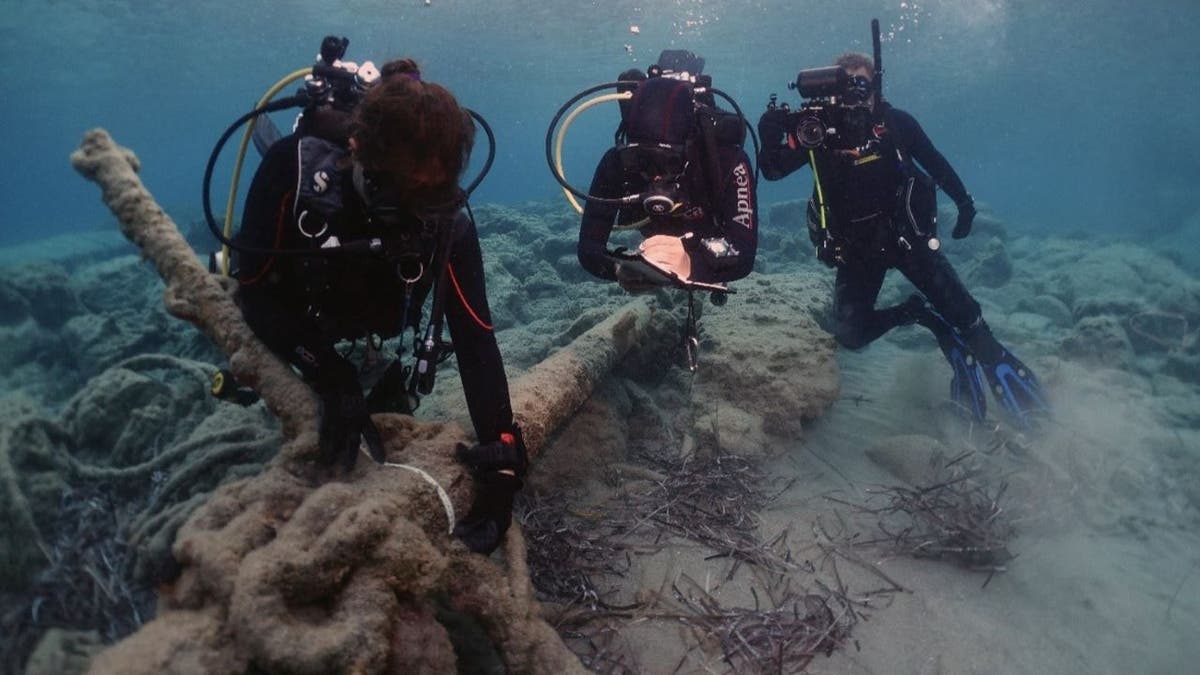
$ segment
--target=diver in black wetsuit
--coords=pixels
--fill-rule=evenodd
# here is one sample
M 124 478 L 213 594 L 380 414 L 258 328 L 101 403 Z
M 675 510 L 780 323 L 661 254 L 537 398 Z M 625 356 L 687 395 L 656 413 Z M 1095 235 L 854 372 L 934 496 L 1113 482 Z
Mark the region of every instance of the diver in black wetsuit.
M 919 322 L 934 333 L 953 368 L 952 397 L 979 422 L 986 415 L 986 399 L 976 361 L 1000 403 L 1022 423 L 1030 423 L 1031 416 L 1049 411 L 1036 377 L 993 337 L 976 302 L 941 252 L 936 233 L 936 197 L 930 177 L 954 200 L 959 212 L 952 236 L 957 240 L 969 235 L 976 212 L 973 200 L 949 162 L 937 150 L 914 117 L 880 99 L 872 81 L 877 74 L 870 56 L 849 52 L 836 60 L 845 84 L 825 107 L 843 113 L 836 132 L 808 137 L 787 108 L 769 108 L 758 124 L 763 145 L 758 164 L 767 180 L 779 180 L 806 165 L 812 165 L 815 186 L 808 207 L 808 227 L 819 259 L 837 269 L 835 285 L 835 338 L 844 348 L 860 349 L 895 327 Z M 874 306 L 887 269 L 899 269 L 923 295 L 914 295 L 900 305 L 879 309 Z
M 351 112 L 325 107 L 306 109 L 297 132 L 279 140 L 267 151 L 251 185 L 237 243 L 261 251 L 240 253 L 238 300 L 249 326 L 267 345 L 301 372 L 322 400 L 320 440 L 323 461 L 353 468 L 362 440 L 375 460 L 384 461 L 382 442 L 369 413 L 391 411 L 410 413 L 417 403 L 418 381 L 396 358 L 364 399 L 357 368 L 334 349 L 336 341 L 393 337 L 420 326 L 425 298 L 433 291 L 431 353 L 424 354 L 434 367 L 441 356 L 439 312 L 445 317 L 479 446 L 458 446 L 459 458 L 474 471 L 478 493 L 470 513 L 454 530 L 475 552 L 493 551 L 509 524 L 512 502 L 526 468 L 526 452 L 519 428 L 514 424 L 505 373 L 491 324 L 479 243 L 473 220 L 467 215 L 458 181 L 473 142 L 472 120 L 445 88 L 422 80 L 414 61 L 402 60 L 384 64 L 381 77 Z M 369 250 L 322 256 L 316 250 L 370 241 Z M 313 256 L 261 253 L 268 249 L 282 251 L 312 248 Z
M 757 246 L 757 206 L 754 170 L 742 146 L 744 134 L 740 117 L 717 110 L 711 93 L 695 93 L 691 82 L 672 78 L 673 73 L 699 75 L 704 60 L 684 50 L 667 50 L 660 59 L 659 69 L 672 59 L 685 58 L 690 65 L 672 63 L 666 72 L 652 70 L 652 78 L 634 69 L 621 74 L 618 81 L 630 81 L 633 98 L 622 102 L 622 122 L 615 146 L 606 151 L 596 168 L 588 195 L 612 201 L 630 194 L 641 194 L 644 198 L 624 207 L 589 199 L 584 207 L 577 250 L 579 262 L 591 274 L 601 279 L 618 281 L 627 291 L 636 292 L 656 287 L 660 282 L 646 279 L 626 265 L 626 256 L 608 251 L 607 244 L 614 227 L 625 229 L 638 228 L 645 239 L 640 249 L 643 257 L 674 273 L 682 282 L 720 284 L 748 276 L 753 267 Z M 705 139 L 703 128 L 724 128 L 728 138 L 715 133 Z M 726 120 L 726 127 L 712 121 L 715 114 Z

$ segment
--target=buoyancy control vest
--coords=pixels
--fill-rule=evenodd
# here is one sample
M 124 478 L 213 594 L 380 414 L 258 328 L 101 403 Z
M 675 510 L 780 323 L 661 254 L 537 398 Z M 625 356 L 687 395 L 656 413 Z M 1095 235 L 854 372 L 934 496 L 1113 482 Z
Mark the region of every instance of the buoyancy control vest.
M 814 189 L 807 206 L 807 222 L 810 236 L 820 259 L 829 264 L 843 263 L 846 255 L 858 257 L 875 255 L 893 248 L 909 249 L 918 244 L 934 250 L 938 249 L 936 214 L 936 183 L 918 167 L 881 119 L 871 129 L 863 142 L 849 149 L 809 150 L 814 179 Z
M 721 147 L 741 148 L 745 138 L 745 125 L 738 115 L 726 112 L 704 102 L 692 82 L 658 75 L 639 82 L 626 105 L 622 105 L 622 122 L 617 149 L 623 173 L 626 193 L 642 193 L 641 205 L 648 216 L 679 215 L 690 206 L 707 209 L 724 187 L 721 166 Z

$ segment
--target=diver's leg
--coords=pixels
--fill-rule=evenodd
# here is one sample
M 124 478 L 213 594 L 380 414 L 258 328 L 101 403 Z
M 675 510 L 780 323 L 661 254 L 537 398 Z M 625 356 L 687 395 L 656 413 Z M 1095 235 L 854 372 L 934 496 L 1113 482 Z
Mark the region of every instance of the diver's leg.
M 838 276 L 834 282 L 834 336 L 840 345 L 848 350 L 859 350 L 877 340 L 889 330 L 917 320 L 903 304 L 881 310 L 875 310 L 875 302 L 883 285 L 883 276 L 888 267 L 880 262 L 870 261 L 846 264 L 838 268 Z
M 900 261 L 899 270 L 926 296 L 912 295 L 905 304 L 922 305 L 917 321 L 932 333 L 952 370 L 950 386 L 950 400 L 962 415 L 980 423 L 986 419 L 987 399 L 980 366 L 960 331 L 982 323 L 979 305 L 969 293 L 950 264 L 941 253 L 928 251 L 923 253 L 911 253 Z
M 1035 417 L 1049 412 L 1049 405 L 1036 376 L 995 338 L 983 317 L 978 303 L 971 295 L 942 252 L 924 251 L 905 257 L 900 266 L 902 273 L 926 296 L 931 306 L 930 316 L 920 321 L 934 333 L 955 372 L 952 391 L 956 401 L 970 406 L 973 412 L 984 409 L 982 400 L 976 400 L 975 392 L 978 376 L 971 358 L 981 367 L 995 398 L 1023 426 L 1032 426 Z M 965 351 L 966 355 L 952 355 L 951 350 Z
M 300 371 L 305 380 L 316 383 L 340 377 L 345 378 L 348 373 L 356 375 L 356 369 L 338 354 L 331 340 L 326 337 L 312 319 L 283 307 L 268 293 L 241 288 L 238 293 L 237 301 L 242 310 L 245 320 L 257 337 L 269 348 Z

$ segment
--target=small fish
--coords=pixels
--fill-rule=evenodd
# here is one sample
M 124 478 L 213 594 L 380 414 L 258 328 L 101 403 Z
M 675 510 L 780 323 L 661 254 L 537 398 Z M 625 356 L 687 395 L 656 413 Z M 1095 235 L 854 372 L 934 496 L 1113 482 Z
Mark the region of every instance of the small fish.
M 640 34 L 640 27 L 637 25 L 630 25 L 629 30 L 630 34 Z

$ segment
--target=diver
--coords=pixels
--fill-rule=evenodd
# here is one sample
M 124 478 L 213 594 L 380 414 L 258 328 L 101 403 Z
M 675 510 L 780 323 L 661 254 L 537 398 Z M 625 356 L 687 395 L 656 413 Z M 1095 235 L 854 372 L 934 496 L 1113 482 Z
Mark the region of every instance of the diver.
M 582 267 L 600 279 L 617 281 L 625 290 L 637 293 L 663 285 L 711 284 L 718 289 L 722 284 L 748 276 L 753 267 L 757 246 L 757 208 L 755 176 L 750 160 L 742 147 L 745 136 L 742 119 L 719 109 L 709 88 L 696 85 L 696 77 L 702 75 L 704 60 L 684 50 L 665 50 L 648 76 L 637 69 L 626 70 L 617 78 L 633 96 L 620 102 L 622 118 L 613 147 L 606 151 L 595 170 L 588 195 L 582 215 L 577 252 Z M 606 247 L 613 229 L 639 229 L 644 239 L 637 251 L 649 267 L 619 249 L 611 253 Z M 640 197 L 624 206 L 613 203 L 631 193 Z
M 688 311 L 682 338 L 689 370 L 696 371 L 699 346 L 695 293 L 710 292 L 713 304 L 722 305 L 733 291 L 726 283 L 747 276 L 753 268 L 757 246 L 757 206 L 755 173 L 743 147 L 749 126 L 734 100 L 712 86 L 711 77 L 702 74 L 704 59 L 684 50 L 665 50 L 646 73 L 633 68 L 622 73 L 616 82 L 593 86 L 576 95 L 560 108 L 547 131 L 546 152 L 551 171 L 582 218 L 576 254 L 583 268 L 600 279 L 614 280 L 629 293 L 644 293 L 665 287 L 687 291 Z M 563 135 L 575 116 L 592 105 L 609 100 L 619 101 L 622 119 L 614 136 L 614 145 L 601 157 L 588 193 L 576 189 L 564 177 L 561 158 Z M 635 253 L 622 248 L 607 249 L 613 230 L 638 230 L 643 238 Z M 582 104 L 565 119 L 554 143 L 554 131 L 569 108 L 586 96 L 613 87 L 618 93 L 598 96 Z M 721 110 L 714 101 L 720 95 L 736 112 Z
M 897 326 L 918 323 L 932 331 L 953 370 L 950 395 L 960 410 L 981 423 L 986 415 L 985 379 L 1000 404 L 1023 426 L 1030 427 L 1050 409 L 1035 374 L 994 338 L 977 303 L 940 250 L 936 229 L 936 186 L 940 186 L 957 204 L 957 220 L 952 233 L 955 240 L 969 236 L 976 213 L 973 199 L 948 161 L 937 150 L 914 117 L 882 100 L 878 26 L 874 21 L 875 59 L 861 53 L 845 53 L 830 67 L 801 71 L 795 86 L 807 102 L 795 112 L 772 100 L 758 125 L 762 146 L 758 165 L 767 180 L 779 180 L 809 164 L 815 183 L 807 208 L 809 233 L 819 260 L 837 269 L 834 292 L 835 338 L 842 347 L 859 350 Z M 887 269 L 897 268 L 920 292 L 898 305 L 879 309 L 874 306 Z
M 294 133 L 278 139 L 267 150 L 249 188 L 240 232 L 232 243 L 237 250 L 238 302 L 251 329 L 276 353 L 299 370 L 321 401 L 320 446 L 322 462 L 352 470 L 361 446 L 379 463 L 385 460 L 382 438 L 370 415 L 379 412 L 412 413 L 420 395 L 431 389 L 433 369 L 452 349 L 441 341 L 442 317 L 448 327 L 478 445 L 456 447 L 457 457 L 470 468 L 476 482 L 476 501 L 454 531 L 474 552 L 494 551 L 510 524 L 512 504 L 527 467 L 526 448 L 512 414 L 507 382 L 487 303 L 479 239 L 459 184 L 476 132 L 469 114 L 446 88 L 423 79 L 414 60 L 393 60 L 374 72 L 352 63 L 361 92 L 341 99 L 320 98 L 303 110 Z M 420 328 L 423 304 L 429 295 L 434 299 L 424 340 L 416 340 L 416 366 L 407 367 L 396 357 L 365 397 L 358 368 L 334 347 L 340 341 L 366 340 L 369 346 Z M 336 49 L 329 55 L 322 46 L 326 69 L 343 66 Z

